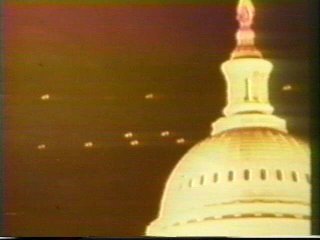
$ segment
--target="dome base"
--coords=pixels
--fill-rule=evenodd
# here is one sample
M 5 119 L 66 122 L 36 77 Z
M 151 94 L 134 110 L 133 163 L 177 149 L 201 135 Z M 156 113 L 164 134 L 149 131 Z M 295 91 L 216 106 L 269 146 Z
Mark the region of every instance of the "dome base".
M 180 237 L 185 236 L 228 236 L 232 237 L 249 236 L 309 236 L 311 231 L 310 220 L 304 219 L 263 217 L 259 218 L 249 217 L 244 217 L 240 220 L 239 218 L 230 219 L 212 220 L 204 222 L 198 222 L 175 226 L 164 229 L 149 228 L 147 231 L 147 236 L 165 236 L 169 237 L 178 236 Z
M 282 132 L 287 133 L 286 122 L 282 119 L 273 115 L 269 115 L 256 113 L 251 113 L 253 114 L 237 114 L 227 117 L 220 118 L 212 124 L 212 130 L 211 134 L 212 136 L 225 131 L 233 129 L 244 128 L 248 128 L 261 127 L 274 129 Z

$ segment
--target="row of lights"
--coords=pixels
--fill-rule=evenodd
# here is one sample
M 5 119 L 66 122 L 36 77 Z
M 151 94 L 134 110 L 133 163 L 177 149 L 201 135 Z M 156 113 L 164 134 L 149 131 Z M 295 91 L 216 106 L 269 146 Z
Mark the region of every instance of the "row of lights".
M 282 88 L 283 91 L 290 91 L 292 90 L 292 86 L 288 84 L 286 86 L 285 84 Z M 140 143 L 138 140 L 134 139 L 129 142 L 131 146 L 136 146 L 140 144 Z M 45 94 L 41 96 L 41 100 L 46 101 L 47 101 L 50 99 L 50 95 L 49 94 Z M 150 93 L 145 95 L 145 99 L 149 100 L 154 99 L 154 94 L 152 93 Z M 160 133 L 161 137 L 166 137 L 170 136 L 170 132 L 168 131 L 164 131 Z M 132 139 L 133 137 L 133 133 L 131 132 L 127 132 L 129 133 L 125 133 L 124 136 L 127 139 Z M 183 144 L 185 143 L 185 139 L 183 138 L 179 138 L 175 140 L 177 144 Z M 93 143 L 91 142 L 85 142 L 84 145 L 85 148 L 91 148 L 93 147 Z M 42 150 L 46 149 L 46 145 L 45 144 L 41 144 L 36 147 L 40 150 Z
M 124 134 L 124 138 L 128 139 L 132 139 L 134 136 L 132 132 L 128 132 Z M 171 133 L 168 131 L 162 131 L 160 134 L 161 137 L 169 137 Z M 139 145 L 139 141 L 135 139 L 134 139 L 130 141 L 130 145 L 135 146 Z M 181 144 L 185 143 L 185 139 L 183 138 L 179 138 L 175 140 L 177 144 Z
M 50 98 L 50 94 L 45 94 L 41 96 L 40 99 L 44 101 L 48 101 Z M 155 97 L 153 93 L 150 93 L 145 95 L 145 99 L 150 100 L 155 98 L 153 97 Z
M 90 148 L 93 147 L 93 142 L 86 142 L 82 145 L 86 148 Z M 48 147 L 44 144 L 39 144 L 37 147 L 37 149 L 42 150 L 46 149 Z
M 289 91 L 293 90 L 293 89 L 292 85 L 286 84 L 288 85 L 284 85 L 282 88 L 282 91 Z M 153 93 L 149 93 L 145 95 L 145 99 L 149 100 L 154 99 L 155 95 Z M 50 95 L 49 94 L 45 94 L 40 97 L 42 99 L 40 100 L 47 101 L 50 99 Z
M 129 144 L 132 146 L 136 146 L 140 144 L 140 143 L 138 140 L 134 139 L 129 142 Z M 128 132 L 124 134 L 125 139 L 129 139 L 133 138 L 133 134 L 132 132 Z M 49 94 L 45 94 L 41 96 L 41 100 L 46 101 L 50 99 L 50 95 Z M 154 94 L 152 93 L 150 93 L 145 95 L 145 99 L 151 100 L 149 99 L 154 99 Z M 168 137 L 170 134 L 170 132 L 168 131 L 164 131 L 160 133 L 161 137 Z M 87 142 L 83 144 L 85 148 L 91 148 L 93 147 L 93 143 L 91 142 Z M 185 139 L 184 138 L 180 138 L 176 140 L 177 145 L 178 144 L 182 144 L 185 143 Z M 45 144 L 41 144 L 36 147 L 40 150 L 42 150 L 46 149 L 46 145 Z
M 162 131 L 160 134 L 161 137 L 166 137 L 170 136 L 170 132 L 168 131 Z M 131 139 L 129 138 L 133 138 L 133 133 L 132 132 L 128 132 L 124 134 L 124 138 Z
M 129 139 L 130 139 L 129 144 L 132 146 L 136 146 L 140 144 L 140 143 L 137 139 L 133 139 L 134 135 L 132 132 L 128 132 L 124 134 L 124 138 Z M 90 142 L 85 142 L 83 145 L 84 148 L 91 148 L 94 146 L 93 142 L 92 142 L 88 141 Z M 170 136 L 171 133 L 168 131 L 162 131 L 160 134 L 161 137 L 166 137 Z M 183 144 L 187 141 L 183 138 L 178 138 L 174 141 L 178 144 Z M 48 147 L 44 144 L 39 144 L 37 147 L 38 150 L 44 150 Z

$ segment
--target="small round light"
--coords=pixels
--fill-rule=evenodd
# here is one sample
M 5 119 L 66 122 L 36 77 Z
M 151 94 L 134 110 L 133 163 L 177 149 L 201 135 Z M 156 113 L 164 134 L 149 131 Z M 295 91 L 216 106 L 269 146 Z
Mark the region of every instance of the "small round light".
M 145 95 L 145 99 L 154 99 L 154 94 L 152 93 L 147 94 Z
M 179 144 L 184 144 L 185 143 L 185 139 L 184 138 L 180 138 L 176 140 L 176 143 Z
M 132 146 L 136 146 L 139 145 L 139 141 L 138 140 L 134 140 L 130 142 L 131 147 Z
M 161 136 L 164 137 L 166 137 L 170 135 L 170 132 L 168 131 L 163 131 L 162 133 L 161 131 Z
M 84 147 L 86 148 L 90 148 L 93 147 L 93 143 L 91 142 L 86 142 L 85 144 L 84 142 Z
M 288 84 L 289 85 L 284 85 L 282 89 L 284 91 L 291 91 L 292 90 L 292 86 Z
M 45 144 L 41 144 L 36 147 L 40 150 L 44 150 L 46 147 L 46 145 Z
M 49 94 L 45 94 L 41 96 L 41 100 L 45 100 L 43 101 L 48 100 L 50 99 L 50 95 Z
M 133 137 L 133 133 L 132 132 L 128 132 L 124 134 L 124 137 L 127 138 L 132 138 Z

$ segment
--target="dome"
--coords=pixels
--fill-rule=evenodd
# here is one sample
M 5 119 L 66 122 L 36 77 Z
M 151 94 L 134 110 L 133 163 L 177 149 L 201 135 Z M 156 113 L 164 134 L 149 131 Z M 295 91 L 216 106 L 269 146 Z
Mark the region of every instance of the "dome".
M 227 83 L 227 104 L 223 111 L 224 116 L 213 122 L 211 136 L 193 147 L 180 160 L 167 181 L 161 202 L 159 217 L 149 225 L 146 232 L 148 236 L 272 236 L 288 235 L 292 236 L 309 235 L 311 230 L 310 217 L 310 152 L 307 144 L 300 140 L 288 134 L 285 120 L 273 115 L 274 109 L 269 100 L 268 82 L 274 64 L 264 58 L 255 47 L 254 40 L 255 35 L 251 30 L 255 11 L 251 0 L 239 0 L 237 11 L 237 19 L 239 23 L 239 29 L 236 35 L 237 45 L 230 58 L 220 66 Z
M 269 128 L 242 128 L 227 131 L 214 135 L 197 144 L 184 155 L 171 174 L 166 184 L 161 204 L 159 217 L 147 228 L 147 234 L 151 236 L 215 236 L 219 235 L 228 236 L 242 235 L 247 236 L 254 235 L 291 234 L 302 235 L 309 231 L 310 205 L 310 157 L 308 146 L 300 140 L 284 132 Z

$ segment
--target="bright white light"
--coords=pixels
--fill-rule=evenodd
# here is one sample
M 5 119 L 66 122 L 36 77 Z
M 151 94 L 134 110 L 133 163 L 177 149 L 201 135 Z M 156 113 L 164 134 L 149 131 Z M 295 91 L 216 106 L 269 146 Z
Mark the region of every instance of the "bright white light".
M 184 138 L 180 138 L 176 140 L 177 145 L 178 144 L 182 144 L 185 143 L 185 139 Z
M 46 148 L 46 145 L 45 144 L 41 144 L 36 147 L 40 150 L 42 150 Z
M 150 94 L 145 95 L 145 99 L 153 99 L 154 98 L 154 94 L 152 93 L 148 93 Z
M 128 132 L 124 134 L 124 137 L 127 138 L 132 138 L 133 137 L 133 133 L 132 132 Z
M 288 91 L 292 90 L 292 86 L 290 85 L 284 85 L 282 89 L 284 91 Z
M 134 140 L 130 142 L 130 145 L 133 146 L 139 145 L 139 141 L 138 140 Z
M 50 99 L 50 95 L 48 94 L 43 95 L 41 96 L 41 100 L 49 100 Z
M 170 132 L 168 131 L 163 131 L 162 133 L 161 131 L 161 136 L 164 137 L 171 135 L 170 134 Z
M 84 142 L 84 147 L 87 148 L 91 148 L 93 145 L 93 143 L 91 142 L 86 142 L 85 144 Z

